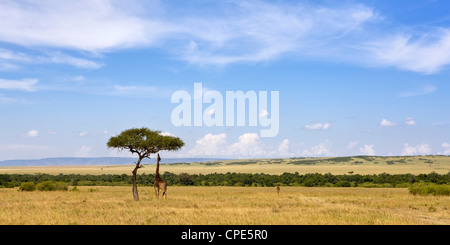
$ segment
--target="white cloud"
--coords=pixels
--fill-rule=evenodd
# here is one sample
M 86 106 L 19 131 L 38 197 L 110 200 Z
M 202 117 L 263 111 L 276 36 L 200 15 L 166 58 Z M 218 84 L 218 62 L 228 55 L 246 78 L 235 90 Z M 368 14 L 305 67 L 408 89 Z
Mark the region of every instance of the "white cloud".
M 325 140 L 325 141 L 315 146 L 313 146 L 308 149 L 303 150 L 301 153 L 302 155 L 307 156 L 328 156 L 332 155 L 330 148 L 331 148 L 331 144 L 329 140 Z
M 50 130 L 49 131 L 48 129 L 47 134 L 52 135 L 56 135 L 57 133 L 57 132 Z
M 34 138 L 38 136 L 38 131 L 34 129 L 31 130 L 25 135 L 30 138 Z
M 128 86 L 114 85 L 110 93 L 112 95 L 144 95 L 148 96 L 150 94 L 154 94 L 158 91 L 157 87 L 151 86 Z
M 439 152 L 438 154 L 446 155 L 450 155 L 450 144 L 446 142 L 445 142 L 441 144 L 441 147 L 445 149 L 444 150 L 443 152 Z
M 353 149 L 356 145 L 358 145 L 359 142 L 355 140 L 356 141 L 350 141 L 347 146 L 348 151 L 349 150 Z
M 191 149 L 188 151 L 188 155 L 195 156 L 218 156 L 226 154 L 230 154 L 229 153 L 226 149 L 226 145 L 227 143 L 226 139 L 227 137 L 225 133 L 220 134 L 216 135 L 209 133 L 204 136 L 196 141 L 196 145 Z
M 388 127 L 394 127 L 398 125 L 397 123 L 389 121 L 386 119 L 382 119 L 382 121 L 380 123 L 381 126 Z
M 374 145 L 364 145 L 364 146 L 360 148 L 360 153 L 363 155 L 367 155 L 372 156 L 376 154 L 374 149 Z
M 411 126 L 416 125 L 416 123 L 412 117 L 408 117 L 406 118 L 405 119 L 405 123 L 406 125 L 410 125 Z
M 227 135 L 224 133 L 214 135 L 210 133 L 197 140 L 195 145 L 187 151 L 186 156 L 213 157 L 229 157 L 233 158 L 246 157 L 269 157 L 290 156 L 294 154 L 290 152 L 290 142 L 288 139 L 284 139 L 277 147 L 272 147 L 265 145 L 257 133 L 246 133 L 239 136 L 236 142 L 229 144 L 227 141 Z
M 20 67 L 18 65 L 9 63 L 10 62 L 1 61 L 0 59 L 0 71 L 14 71 L 20 69 Z
M 364 24 L 373 19 L 375 15 L 372 9 L 360 4 L 342 6 L 333 8 L 302 3 L 288 4 L 251 1 L 240 1 L 224 7 L 225 14 L 221 13 L 214 16 L 190 17 L 178 22 L 185 24 L 179 27 L 190 40 L 181 54 L 182 58 L 192 63 L 201 65 L 206 64 L 225 65 L 233 63 L 266 61 L 275 59 L 286 53 L 293 53 L 310 56 L 320 56 L 324 47 L 330 47 L 334 45 L 336 40 L 360 30 Z
M 406 27 L 389 26 L 380 32 L 373 25 L 392 23 L 373 8 L 360 3 L 347 3 L 335 5 L 299 2 L 243 1 L 229 1 L 216 3 L 214 11 L 199 11 L 195 9 L 177 10 L 175 15 L 170 3 L 155 1 L 98 1 L 84 0 L 64 2 L 43 0 L 39 1 L 0 1 L 0 42 L 10 43 L 31 48 L 49 47 L 55 49 L 63 49 L 89 52 L 93 54 L 100 54 L 122 49 L 137 47 L 156 48 L 165 50 L 171 57 L 199 65 L 225 65 L 237 63 L 265 62 L 278 59 L 284 55 L 350 62 L 380 66 L 391 66 L 401 69 L 429 74 L 438 72 L 450 64 L 450 28 L 418 26 Z M 64 63 L 86 68 L 98 68 L 103 64 L 93 61 L 74 57 L 59 53 L 46 55 L 48 62 Z M 17 69 L 16 63 L 2 62 L 0 51 L 0 69 L 6 70 Z M 17 56 L 2 59 L 18 62 L 32 62 L 27 57 Z
M 53 53 L 46 57 L 41 58 L 41 63 L 47 63 L 64 64 L 71 65 L 79 68 L 94 69 L 102 68 L 103 64 L 101 64 L 101 63 L 85 59 L 75 57 L 65 54 L 59 52 L 57 53 Z M 39 59 L 36 61 L 39 62 Z
M 383 65 L 393 66 L 400 69 L 429 74 L 438 72 L 450 64 L 450 56 L 448 55 L 450 52 L 450 29 L 446 28 L 430 28 L 425 32 L 421 32 L 417 35 L 413 35 L 406 33 L 391 34 L 389 37 L 383 37 L 376 41 L 368 42 L 366 48 L 372 52 L 373 58 Z
M 232 144 L 228 148 L 233 155 L 242 156 L 259 156 L 267 154 L 267 152 L 264 148 L 263 143 L 262 143 L 258 134 L 254 133 L 247 133 L 240 136 L 237 142 Z
M 84 131 L 82 133 L 81 131 L 78 135 L 78 136 L 83 137 L 89 134 L 87 133 L 89 132 Z
M 72 78 L 72 80 L 78 82 L 84 81 L 87 79 L 85 77 L 80 75 L 81 76 L 76 76 Z
M 121 47 L 128 47 L 147 42 L 145 35 L 145 25 L 151 31 L 152 24 L 134 15 L 131 8 L 132 2 L 125 3 L 109 1 L 93 1 L 87 0 L 62 2 L 47 0 L 40 1 L 12 1 L 0 3 L 0 40 L 6 42 L 27 46 L 45 46 L 94 51 L 106 50 Z M 156 26 L 153 32 L 157 32 L 160 27 Z
M 161 132 L 160 135 L 165 136 L 172 136 L 173 138 L 174 135 L 168 132 Z
M 74 156 L 77 157 L 86 157 L 90 156 L 90 153 L 92 149 L 92 147 L 83 145 L 79 149 L 74 152 Z
M 27 100 L 16 98 L 9 97 L 5 96 L 2 94 L 0 94 L 0 103 L 5 104 L 29 104 L 29 102 Z
M 444 127 L 449 125 L 449 124 L 448 122 L 438 121 L 439 122 L 434 122 L 433 121 L 432 126 L 437 127 Z
M 0 143 L 0 160 L 15 159 L 22 159 L 41 158 L 45 157 L 54 156 L 55 152 L 61 152 L 61 149 L 57 149 L 57 148 L 52 146 L 40 144 L 33 145 L 27 144 L 11 144 L 1 145 Z
M 20 62 L 32 62 L 32 57 L 24 53 L 18 52 L 13 52 L 13 51 L 2 48 L 0 48 L 0 60 Z
M 326 130 L 330 128 L 331 126 L 331 124 L 329 123 L 325 123 L 323 124 L 319 122 L 320 123 L 315 123 L 308 125 L 305 126 L 305 129 L 312 130 Z
M 98 69 L 104 65 L 100 63 L 95 61 L 75 57 L 59 52 L 47 52 L 41 55 L 31 55 L 19 52 L 14 52 L 6 49 L 0 48 L 0 61 L 5 65 L 3 69 L 10 70 L 15 70 L 20 69 L 20 65 L 25 64 L 45 64 L 49 63 L 58 64 L 65 64 L 74 66 L 79 68 L 94 69 Z
M 414 147 L 415 146 L 409 146 L 409 144 L 405 142 L 404 147 L 402 153 L 402 155 L 424 155 L 429 154 L 431 153 L 431 149 L 429 145 L 427 144 L 420 144 Z
M 84 50 L 92 52 L 107 52 L 111 50 L 142 46 L 163 48 L 182 59 L 199 65 L 206 64 L 224 65 L 239 62 L 259 62 L 275 59 L 286 53 L 314 54 L 311 50 L 322 52 L 322 46 L 327 45 L 334 48 L 337 40 L 361 29 L 364 24 L 376 17 L 372 9 L 361 4 L 347 4 L 336 7 L 331 7 L 300 3 L 276 3 L 253 1 L 243 1 L 219 3 L 214 15 L 201 13 L 196 15 L 189 11 L 179 11 L 176 15 L 156 3 L 128 1 L 124 3 L 119 1 L 95 1 L 85 0 L 62 3 L 46 0 L 34 2 L 0 2 L 0 41 L 31 47 L 40 46 Z
M 280 145 L 279 145 L 277 149 L 277 153 L 282 156 L 291 155 L 291 153 L 289 151 L 290 141 L 288 139 L 284 139 Z
M 26 79 L 18 80 L 12 80 L 0 79 L 0 89 L 15 90 L 19 90 L 31 92 L 31 91 L 35 91 L 35 86 L 38 82 L 38 80 L 36 79 L 24 78 Z
M 437 89 L 437 87 L 433 85 L 422 85 L 422 86 L 411 91 L 403 92 L 398 96 L 403 97 L 412 97 L 416 96 L 429 94 L 434 93 Z

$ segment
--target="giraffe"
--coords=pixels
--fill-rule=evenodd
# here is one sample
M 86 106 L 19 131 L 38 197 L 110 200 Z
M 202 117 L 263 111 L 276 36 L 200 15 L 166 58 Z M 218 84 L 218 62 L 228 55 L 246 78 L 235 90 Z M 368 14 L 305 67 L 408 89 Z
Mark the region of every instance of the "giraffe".
M 280 191 L 280 186 L 278 185 L 277 184 L 276 189 L 277 193 L 281 192 Z
M 159 174 L 159 164 L 161 159 L 158 153 L 157 158 L 157 163 L 155 179 L 154 186 L 156 198 L 159 199 L 159 193 L 160 189 L 163 191 L 162 196 L 165 200 L 167 196 L 167 186 L 166 182 L 162 180 Z

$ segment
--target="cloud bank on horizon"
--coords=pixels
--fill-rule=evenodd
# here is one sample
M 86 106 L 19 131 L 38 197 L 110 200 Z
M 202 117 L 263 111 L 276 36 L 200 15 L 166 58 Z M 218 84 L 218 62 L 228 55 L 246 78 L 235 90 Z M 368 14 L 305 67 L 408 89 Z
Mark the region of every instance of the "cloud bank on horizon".
M 0 0 L 0 108 L 4 125 L 0 130 L 0 153 L 3 159 L 56 156 L 87 156 L 113 154 L 105 149 L 106 138 L 130 127 L 148 126 L 187 139 L 186 148 L 172 156 L 250 157 L 362 155 L 404 155 L 448 153 L 446 133 L 450 122 L 448 105 L 450 50 L 450 19 L 445 11 L 450 5 L 444 1 L 421 2 L 399 1 L 345 1 L 237 1 L 186 2 L 172 1 L 118 1 L 100 0 L 56 1 Z M 169 97 L 174 90 L 190 88 L 194 82 L 203 82 L 212 89 L 280 90 L 281 105 L 280 135 L 274 139 L 261 139 L 249 127 L 195 128 L 176 128 L 167 121 L 172 107 Z M 149 108 L 147 114 L 139 118 L 142 107 Z

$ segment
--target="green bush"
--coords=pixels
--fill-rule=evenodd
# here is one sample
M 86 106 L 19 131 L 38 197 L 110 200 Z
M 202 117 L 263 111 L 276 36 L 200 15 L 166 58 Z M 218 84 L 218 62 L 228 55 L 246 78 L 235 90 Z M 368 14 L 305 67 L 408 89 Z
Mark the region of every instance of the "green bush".
M 9 182 L 3 183 L 2 188 L 14 188 L 20 185 L 15 181 L 11 181 L 13 182 Z
M 56 190 L 61 191 L 68 191 L 68 184 L 64 182 L 59 181 L 61 182 L 56 182 L 55 185 Z
M 20 185 L 19 190 L 22 191 L 32 191 L 36 190 L 36 186 L 35 183 L 31 182 L 24 182 Z
M 36 186 L 36 188 L 40 191 L 52 191 L 56 190 L 56 185 L 51 181 L 46 181 L 44 182 L 38 183 Z
M 367 182 L 367 183 L 360 184 L 359 187 L 370 188 L 375 188 L 379 187 L 378 185 L 371 182 Z
M 78 181 L 78 186 L 95 186 L 96 184 L 96 183 L 92 181 L 87 180 L 85 181 Z
M 414 195 L 441 195 L 450 196 L 450 185 L 442 184 L 443 185 L 435 184 L 426 184 L 421 183 L 417 184 L 414 184 L 409 187 L 409 192 Z
M 351 187 L 351 183 L 348 181 L 339 181 L 334 185 L 337 187 Z

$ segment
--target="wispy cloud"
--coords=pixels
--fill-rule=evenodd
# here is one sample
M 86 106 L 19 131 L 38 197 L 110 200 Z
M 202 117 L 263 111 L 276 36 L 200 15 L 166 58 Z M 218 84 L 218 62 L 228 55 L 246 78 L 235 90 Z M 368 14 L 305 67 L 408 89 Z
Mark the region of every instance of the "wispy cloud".
M 326 130 L 330 128 L 331 127 L 331 123 L 323 123 L 317 122 L 319 123 L 308 124 L 310 125 L 305 125 L 305 127 L 304 128 L 308 130 Z
M 0 94 L 0 104 L 21 104 L 26 105 L 24 104 L 29 104 L 29 102 L 27 100 L 18 98 L 14 98 L 6 96 L 2 94 Z
M 178 53 L 182 59 L 194 64 L 203 65 L 207 64 L 224 65 L 235 63 L 258 62 L 263 62 L 276 59 L 286 54 L 291 54 L 303 56 L 321 56 L 324 48 L 328 49 L 340 39 L 362 29 L 364 24 L 372 20 L 376 15 L 371 8 L 361 5 L 348 5 L 336 8 L 332 8 L 324 6 L 297 3 L 293 4 L 284 3 L 276 4 L 258 1 L 239 1 L 227 6 L 225 10 L 227 14 L 222 13 L 216 16 L 194 16 L 185 17 L 178 23 L 185 23 L 177 29 L 190 41 L 184 44 L 184 48 Z
M 402 92 L 399 96 L 400 97 L 411 97 L 423 95 L 429 94 L 433 93 L 437 91 L 437 87 L 433 85 L 423 85 L 411 91 Z
M 52 130 L 48 130 L 47 133 L 47 134 L 52 135 L 56 135 L 57 133 L 57 132 Z
M 93 147 L 84 145 L 82 146 L 74 152 L 74 156 L 77 157 L 86 157 L 90 156 L 90 153 L 92 149 L 92 148 Z
M 237 1 L 217 4 L 214 15 L 206 14 L 193 15 L 190 11 L 180 11 L 177 15 L 169 14 L 168 7 L 161 4 L 162 11 L 144 15 L 141 11 L 148 12 L 153 8 L 147 8 L 134 1 L 124 3 L 113 1 L 91 1 L 87 0 L 67 2 L 63 4 L 45 0 L 36 2 L 13 1 L 0 3 L 0 41 L 11 43 L 28 47 L 46 47 L 88 51 L 98 53 L 133 47 L 156 47 L 165 49 L 176 58 L 200 65 L 208 64 L 221 65 L 243 62 L 258 62 L 272 60 L 288 53 L 315 55 L 312 50 L 318 51 L 327 45 L 336 45 L 335 41 L 362 29 L 363 25 L 377 16 L 372 9 L 361 4 L 348 4 L 338 7 L 331 7 L 301 3 L 271 3 L 259 1 Z
M 0 79 L 0 89 L 13 90 L 19 90 L 31 92 L 36 90 L 35 85 L 38 83 L 38 79 L 26 78 L 25 79 L 19 80 L 12 80 Z
M 115 1 L 93 1 L 87 0 L 62 2 L 47 0 L 40 1 L 1 1 L 0 6 L 0 41 L 26 46 L 53 47 L 92 51 L 106 50 L 121 47 L 129 47 L 147 41 L 144 37 L 146 21 L 135 15 L 137 11 L 131 12 L 135 4 L 131 2 L 123 3 Z
M 112 89 L 110 92 L 111 95 L 127 95 L 146 94 L 151 94 L 155 93 L 158 89 L 156 87 L 152 86 L 138 86 L 132 85 L 134 86 L 129 86 L 113 85 Z
M 49 0 L 40 1 L 0 1 L 0 41 L 30 48 L 39 47 L 77 51 L 87 51 L 94 54 L 102 54 L 128 48 L 156 48 L 164 50 L 172 58 L 182 60 L 199 66 L 212 65 L 222 66 L 238 63 L 252 63 L 272 61 L 286 56 L 293 57 L 320 59 L 366 65 L 385 66 L 416 72 L 428 74 L 439 72 L 450 64 L 450 28 L 427 26 L 419 28 L 402 26 L 394 24 L 372 7 L 358 3 L 348 3 L 337 5 L 322 3 L 254 1 L 231 1 L 215 3 L 210 15 L 193 9 L 176 9 L 176 14 L 172 14 L 174 6 L 167 2 L 115 1 L 106 0 L 102 1 L 80 0 L 61 3 Z M 84 68 L 97 68 L 103 65 L 100 62 L 79 58 L 56 52 L 45 56 L 48 62 L 62 63 Z M 0 69 L 7 70 L 16 69 L 19 62 L 31 62 L 27 55 L 19 54 L 6 54 L 0 50 Z
M 435 73 L 450 65 L 450 34 L 450 29 L 444 28 L 434 28 L 430 27 L 428 31 L 414 35 L 407 33 L 402 33 L 392 34 L 387 37 L 383 37 L 376 41 L 371 41 L 365 44 L 365 48 L 369 50 L 374 59 L 373 62 L 386 66 L 393 66 L 401 69 L 428 74 Z
M 96 69 L 100 68 L 104 65 L 103 64 L 98 62 L 81 58 L 74 57 L 60 52 L 55 52 L 57 53 L 52 53 L 50 54 L 46 57 L 41 58 L 41 62 L 43 63 L 47 63 L 64 64 L 71 65 L 80 68 L 92 69 Z
M 69 65 L 80 68 L 89 69 L 96 69 L 100 68 L 104 65 L 99 62 L 77 57 L 72 56 L 65 54 L 61 52 L 46 52 L 42 54 L 38 55 L 34 55 L 28 54 L 21 52 L 16 52 L 6 49 L 0 48 L 0 61 L 3 66 L 0 66 L 0 70 L 3 67 L 4 70 L 18 70 L 22 66 L 26 64 L 62 64 Z

